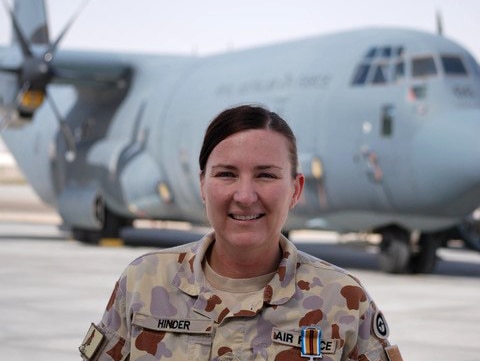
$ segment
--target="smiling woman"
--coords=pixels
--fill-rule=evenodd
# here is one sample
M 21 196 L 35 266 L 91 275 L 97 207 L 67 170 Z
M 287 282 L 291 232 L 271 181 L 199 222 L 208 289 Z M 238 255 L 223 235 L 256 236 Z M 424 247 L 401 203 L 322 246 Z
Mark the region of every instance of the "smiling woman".
M 298 161 L 295 137 L 287 123 L 275 113 L 258 106 L 243 105 L 223 111 L 212 122 L 206 132 L 199 159 L 201 191 L 207 216 L 214 231 L 196 242 L 142 256 L 130 264 L 117 282 L 101 323 L 91 326 L 80 348 L 83 358 L 88 360 L 161 359 L 184 360 L 295 360 L 324 358 L 330 360 L 402 361 L 397 347 L 388 343 L 388 327 L 384 317 L 357 279 L 338 267 L 299 251 L 281 232 L 291 209 L 297 204 L 304 186 L 304 176 L 297 172 Z
M 301 194 L 304 183 L 303 175 L 297 173 L 297 163 L 295 138 L 284 121 L 275 114 L 271 115 L 261 108 L 244 106 L 226 111 L 211 124 L 207 131 L 200 155 L 201 191 L 206 208 L 207 217 L 215 231 L 215 243 L 208 255 L 209 264 L 220 274 L 234 278 L 247 278 L 265 274 L 276 270 L 281 256 L 279 245 L 279 236 L 288 215 L 288 211 L 295 206 Z

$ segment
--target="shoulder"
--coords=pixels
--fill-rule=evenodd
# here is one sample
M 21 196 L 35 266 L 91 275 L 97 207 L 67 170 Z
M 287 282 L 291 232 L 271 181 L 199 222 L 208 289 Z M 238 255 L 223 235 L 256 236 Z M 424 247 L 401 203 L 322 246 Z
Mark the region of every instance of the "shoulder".
M 183 262 L 186 258 L 193 257 L 195 253 L 195 249 L 198 247 L 199 241 L 195 242 L 189 243 L 174 247 L 157 250 L 141 255 L 132 261 L 127 267 L 124 273 L 129 274 L 148 271 L 150 274 L 154 270 L 160 270 L 165 271 L 173 268 L 177 269 Z
M 360 281 L 356 277 L 346 270 L 333 264 L 313 256 L 302 251 L 298 250 L 297 265 L 299 275 L 305 274 L 310 276 L 308 278 L 317 277 L 321 278 L 322 283 L 340 283 L 344 285 L 349 285 L 363 288 Z

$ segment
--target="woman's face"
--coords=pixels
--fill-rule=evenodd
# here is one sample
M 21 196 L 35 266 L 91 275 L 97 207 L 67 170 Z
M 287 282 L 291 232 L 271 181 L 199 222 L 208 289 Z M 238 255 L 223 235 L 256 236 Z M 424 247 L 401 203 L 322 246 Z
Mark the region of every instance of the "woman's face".
M 281 231 L 289 211 L 297 202 L 303 189 L 304 179 L 302 174 L 292 179 L 288 140 L 278 132 L 262 129 L 256 129 L 239 132 L 225 139 L 214 148 L 208 159 L 204 174 L 201 178 L 201 193 L 206 205 L 207 216 L 215 232 L 217 242 L 222 242 L 226 245 L 238 247 L 248 247 L 259 250 L 270 247 L 278 242 Z

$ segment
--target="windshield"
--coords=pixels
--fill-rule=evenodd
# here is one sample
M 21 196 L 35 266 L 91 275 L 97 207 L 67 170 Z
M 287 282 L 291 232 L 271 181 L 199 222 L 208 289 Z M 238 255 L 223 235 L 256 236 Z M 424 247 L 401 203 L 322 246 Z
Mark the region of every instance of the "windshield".
M 415 79 L 423 79 L 441 76 L 468 76 L 468 73 L 463 56 L 452 54 L 429 54 L 413 57 L 410 60 L 404 56 L 404 46 L 377 46 L 369 49 L 355 69 L 352 77 L 351 84 L 355 86 L 376 85 L 385 85 L 397 82 L 409 76 Z

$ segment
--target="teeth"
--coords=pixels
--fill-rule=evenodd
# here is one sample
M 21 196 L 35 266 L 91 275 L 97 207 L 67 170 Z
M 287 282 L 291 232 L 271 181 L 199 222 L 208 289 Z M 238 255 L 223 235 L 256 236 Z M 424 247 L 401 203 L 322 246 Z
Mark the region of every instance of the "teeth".
M 234 219 L 244 221 L 256 219 L 260 217 L 259 215 L 249 215 L 245 216 L 237 215 L 232 215 L 232 216 Z

